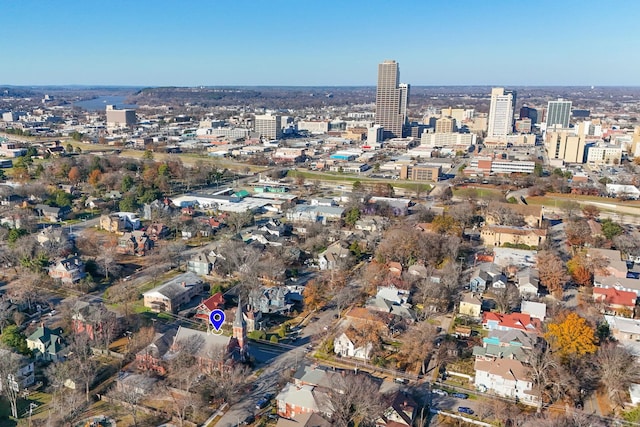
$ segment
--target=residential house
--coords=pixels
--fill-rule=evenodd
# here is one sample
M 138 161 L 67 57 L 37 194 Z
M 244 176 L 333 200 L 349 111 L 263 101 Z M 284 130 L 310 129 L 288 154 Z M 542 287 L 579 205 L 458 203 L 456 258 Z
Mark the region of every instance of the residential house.
M 385 426 L 390 427 L 413 426 L 417 415 L 418 405 L 412 397 L 405 392 L 398 389 L 390 398 L 390 404 L 384 411 L 382 416 L 376 422 L 376 426 L 383 427 Z
M 589 248 L 587 252 L 587 257 L 597 258 L 608 262 L 606 269 L 605 267 L 606 272 L 602 272 L 596 271 L 595 275 L 606 276 L 611 276 L 615 278 L 623 279 L 627 277 L 628 268 L 626 262 L 622 260 L 622 253 L 618 250 L 614 250 L 595 248 Z
M 489 287 L 506 287 L 507 278 L 503 273 L 501 267 L 493 263 L 482 263 L 477 266 L 473 272 L 470 281 L 469 287 L 472 292 L 484 293 Z
M 41 359 L 45 361 L 58 361 L 62 359 L 64 347 L 62 337 L 62 328 L 51 329 L 41 324 L 26 340 L 27 345 L 37 359 Z
M 341 375 L 334 371 L 329 370 L 329 368 L 315 364 L 311 365 L 305 361 L 299 365 L 296 371 L 293 375 L 293 381 L 295 385 L 300 386 L 305 385 L 318 386 L 327 389 L 334 389 L 337 383 L 334 379 L 334 375 Z
M 38 216 L 46 219 L 51 222 L 58 222 L 66 219 L 71 212 L 71 208 L 67 206 L 61 207 L 53 207 L 48 205 L 42 204 L 37 204 L 35 207 L 35 211 Z
M 527 357 L 525 351 L 531 350 L 535 346 L 538 339 L 536 335 L 514 329 L 504 331 L 502 330 L 490 330 L 488 336 L 483 338 L 482 342 L 482 346 L 474 346 L 473 351 L 473 355 L 476 359 L 480 358 L 484 360 L 493 360 L 506 358 L 509 359 L 517 359 L 525 362 Z
M 318 265 L 321 270 L 334 270 L 340 268 L 350 257 L 351 253 L 348 248 L 344 247 L 342 242 L 338 241 L 333 243 L 327 247 L 327 249 L 319 254 L 318 259 Z
M 135 231 L 131 232 L 125 232 L 118 240 L 118 245 L 116 249 L 117 253 L 128 255 L 145 256 L 153 247 L 153 243 L 145 232 L 141 231 Z
M 608 324 L 612 335 L 615 339 L 624 344 L 633 342 L 634 343 L 640 343 L 640 320 L 627 318 L 618 316 L 604 315 L 605 320 Z
M 529 405 L 537 405 L 538 398 L 534 391 L 529 369 L 520 360 L 510 359 L 486 360 L 480 359 L 476 359 L 474 366 L 475 370 L 475 387 L 481 391 L 493 393 L 503 397 L 513 398 L 522 403 Z
M 113 233 L 123 233 L 126 229 L 126 219 L 116 214 L 110 214 L 108 215 L 101 215 L 99 221 L 101 229 Z
M 539 281 L 537 271 L 529 268 L 518 273 L 517 276 L 516 286 L 517 286 L 519 293 L 521 297 L 532 296 L 537 296 L 539 291 Z
M 44 247 L 63 247 L 68 245 L 69 241 L 69 235 L 67 227 L 59 227 L 55 228 L 51 226 L 44 228 L 37 233 L 36 238 L 39 244 Z
M 547 234 L 547 230 L 528 227 L 500 226 L 495 225 L 487 225 L 481 229 L 480 235 L 483 241 L 486 246 L 501 246 L 505 244 L 516 245 L 526 245 L 530 247 L 540 247 L 546 240 Z
M 161 223 L 153 223 L 147 227 L 146 232 L 150 239 L 155 242 L 160 239 L 165 238 L 169 231 L 167 226 Z
M 266 314 L 273 313 L 278 313 L 290 310 L 293 305 L 287 298 L 289 292 L 287 288 L 283 286 L 278 286 L 274 287 L 261 287 L 250 292 L 249 297 L 249 305 L 255 308 L 256 311 Z
M 636 292 L 631 292 L 623 290 L 619 290 L 614 287 L 612 288 L 607 288 L 593 287 L 593 297 L 594 301 L 604 303 L 603 312 L 624 317 L 633 317 L 636 306 L 636 302 L 638 296 Z
M 210 315 L 213 310 L 224 309 L 225 302 L 225 298 L 221 292 L 217 292 L 217 293 L 202 301 L 200 305 L 196 308 L 196 313 L 194 317 L 198 319 L 203 321 L 208 324 L 210 321 Z
M 331 411 L 327 394 L 321 390 L 311 385 L 296 385 L 292 383 L 288 383 L 275 398 L 277 403 L 277 414 L 281 417 L 291 419 L 302 414 L 309 414 L 316 413 L 330 415 Z
M 381 330 L 387 330 L 393 322 L 394 316 L 389 313 L 370 311 L 363 307 L 354 307 L 345 314 L 345 320 L 351 324 L 358 326 L 365 324 L 371 324 L 375 327 Z
M 537 302 L 529 301 L 522 301 L 520 310 L 522 314 L 525 314 L 529 315 L 533 318 L 540 320 L 542 323 L 545 319 L 546 315 L 546 304 Z
M 84 262 L 78 256 L 73 256 L 65 259 L 59 260 L 49 267 L 48 272 L 49 276 L 60 281 L 64 284 L 73 284 L 83 279 L 86 275 Z
M 462 298 L 460 302 L 459 310 L 459 314 L 479 319 L 481 317 L 482 309 L 482 299 L 473 293 L 465 293 Z
M 101 199 L 96 197 L 90 196 L 85 200 L 84 206 L 85 208 L 94 209 L 98 208 L 98 207 L 105 202 Z
M 215 266 L 216 256 L 215 252 L 212 251 L 208 253 L 203 252 L 197 253 L 192 256 L 187 262 L 187 270 L 196 274 L 205 276 L 210 274 L 213 270 Z
M 309 412 L 298 414 L 290 418 L 279 418 L 276 427 L 331 427 L 332 424 L 317 413 Z
M 334 353 L 344 357 L 349 357 L 364 360 L 368 360 L 371 356 L 373 345 L 369 342 L 363 342 L 353 327 L 350 327 L 334 339 Z
M 482 325 L 484 329 L 491 330 L 509 330 L 514 329 L 532 333 L 540 333 L 541 329 L 541 323 L 539 319 L 534 318 L 527 314 L 520 313 L 502 314 L 490 312 L 484 312 L 482 318 Z
M 122 317 L 116 313 L 107 309 L 105 305 L 101 303 L 90 303 L 77 300 L 71 311 L 72 329 L 75 334 L 86 333 L 88 337 L 91 341 L 101 339 L 109 341 L 117 337 L 122 331 Z
M 35 377 L 34 362 L 31 360 L 23 356 L 19 356 L 18 370 L 10 375 L 10 379 L 12 382 L 11 386 L 15 390 L 19 391 L 24 388 L 32 386 L 35 382 Z M 5 359 L 11 354 L 10 350 L 0 348 L 0 359 Z M 0 393 L 2 393 L 2 382 L 0 382 Z
M 373 217 L 368 217 L 359 219 L 354 225 L 354 229 L 356 230 L 372 232 L 382 232 L 387 228 L 389 224 L 389 220 L 384 217 L 375 216 Z
M 182 274 L 159 286 L 143 293 L 144 302 L 144 306 L 150 308 L 156 312 L 161 312 L 165 311 L 174 313 L 178 311 L 182 305 L 186 304 L 193 298 L 202 293 L 203 289 L 203 281 L 192 272 L 188 272 Z
M 256 229 L 259 231 L 264 232 L 276 237 L 280 237 L 284 236 L 289 233 L 289 227 L 279 221 L 279 220 L 271 218 L 265 223 L 261 225 Z
M 596 274 L 594 277 L 594 290 L 598 288 L 603 289 L 615 289 L 621 291 L 632 292 L 640 297 L 640 279 L 626 278 L 627 277 L 622 278 L 611 275 L 609 276 L 601 276 Z

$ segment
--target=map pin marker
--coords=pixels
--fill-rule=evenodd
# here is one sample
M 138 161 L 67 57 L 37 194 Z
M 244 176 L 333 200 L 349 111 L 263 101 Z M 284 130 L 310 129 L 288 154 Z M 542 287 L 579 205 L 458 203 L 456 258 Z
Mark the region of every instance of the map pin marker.
M 223 311 L 219 309 L 214 309 L 210 314 L 209 318 L 211 323 L 216 331 L 217 332 L 218 332 L 223 324 L 225 319 L 225 315 Z

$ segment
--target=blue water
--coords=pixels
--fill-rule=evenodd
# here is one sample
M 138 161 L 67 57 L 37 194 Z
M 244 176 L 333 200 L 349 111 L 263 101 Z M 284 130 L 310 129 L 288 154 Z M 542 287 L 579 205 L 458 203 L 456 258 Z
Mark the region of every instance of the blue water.
M 103 111 L 106 109 L 106 105 L 115 105 L 118 109 L 127 108 L 137 108 L 137 105 L 123 104 L 126 96 L 102 96 L 97 98 L 85 101 L 75 102 L 73 105 L 84 109 L 90 111 Z

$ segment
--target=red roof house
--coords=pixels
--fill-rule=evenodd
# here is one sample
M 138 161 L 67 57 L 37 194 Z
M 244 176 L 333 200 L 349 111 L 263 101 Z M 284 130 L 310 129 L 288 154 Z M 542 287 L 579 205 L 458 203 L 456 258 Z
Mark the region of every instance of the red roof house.
M 488 312 L 483 312 L 482 324 L 483 328 L 490 330 L 519 330 L 525 332 L 536 333 L 540 333 L 541 329 L 541 322 L 539 319 L 533 318 L 530 315 L 521 313 L 503 314 Z

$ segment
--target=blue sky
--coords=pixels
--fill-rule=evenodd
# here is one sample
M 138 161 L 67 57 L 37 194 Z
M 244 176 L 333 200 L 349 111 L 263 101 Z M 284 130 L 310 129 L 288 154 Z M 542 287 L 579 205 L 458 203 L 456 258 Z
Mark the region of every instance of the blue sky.
M 84 84 L 109 85 L 376 85 L 377 64 L 386 58 L 399 61 L 402 81 L 416 85 L 640 85 L 640 35 L 637 18 L 640 14 L 640 1 L 545 0 L 531 1 L 509 0 L 231 0 L 173 1 L 165 0 L 27 0 L 3 1 L 0 9 L 3 19 L 0 28 L 0 85 Z

